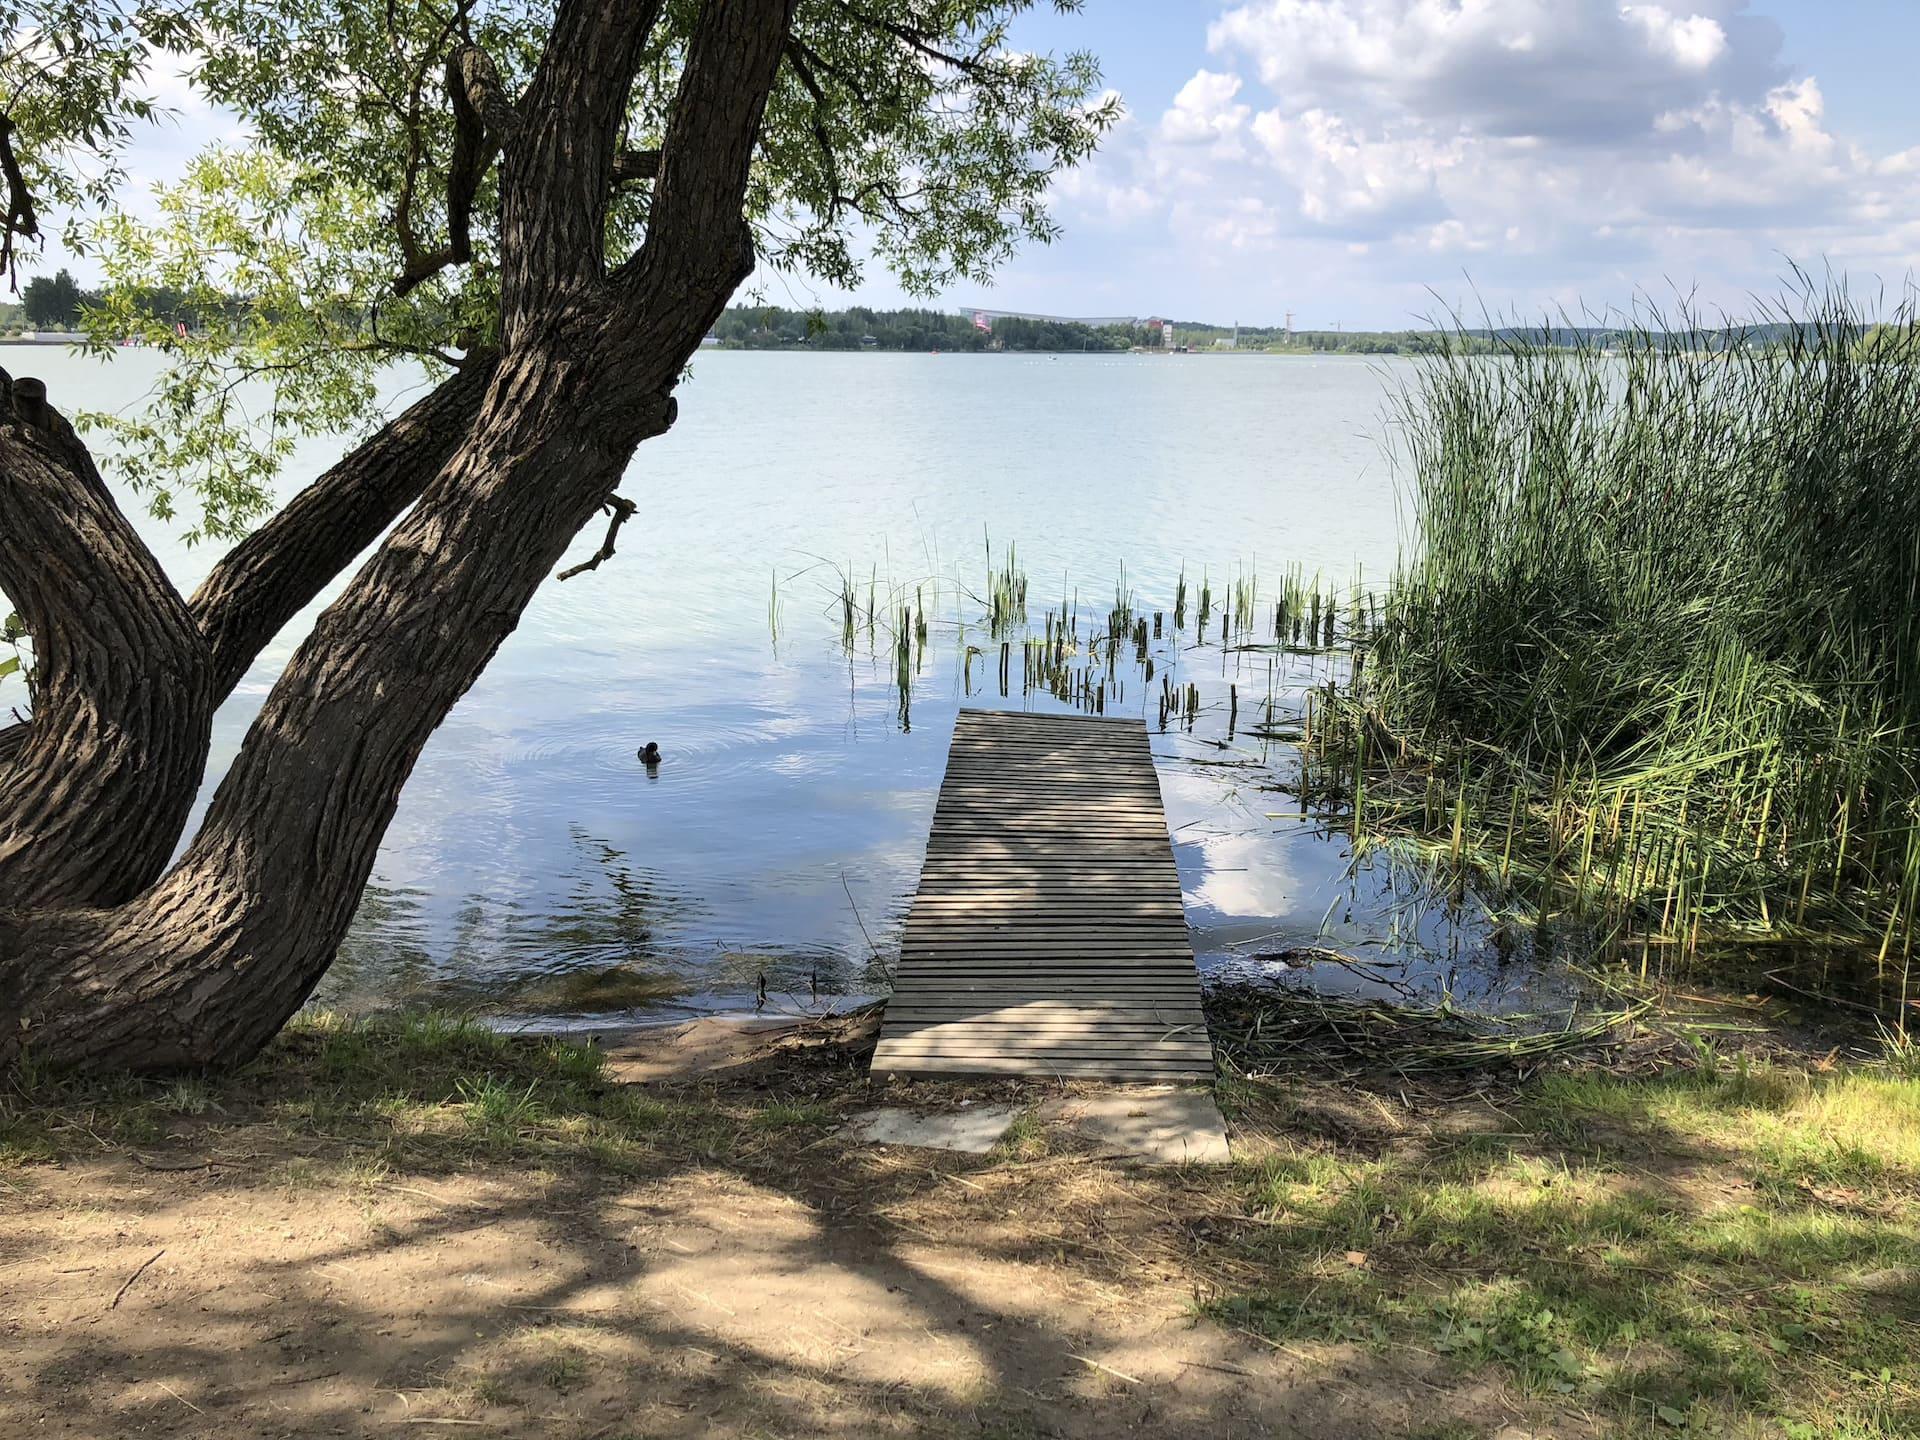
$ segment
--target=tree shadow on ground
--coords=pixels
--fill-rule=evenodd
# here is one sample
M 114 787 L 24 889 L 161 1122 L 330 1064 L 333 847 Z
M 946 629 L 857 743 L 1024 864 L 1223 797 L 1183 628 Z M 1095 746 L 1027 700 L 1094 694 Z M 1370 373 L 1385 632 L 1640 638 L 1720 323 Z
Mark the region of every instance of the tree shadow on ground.
M 829 1044 L 712 1078 L 640 1088 L 613 1085 L 566 1047 L 504 1041 L 469 1027 L 428 1021 L 399 1026 L 299 1028 L 240 1075 L 162 1085 L 38 1088 L 6 1113 L 0 1146 L 40 1161 L 6 1169 L 4 1317 L 12 1362 L 0 1386 L 6 1425 L 99 1435 L 390 1435 L 396 1426 L 577 1437 L 759 1435 L 1409 1435 L 1457 1421 L 1457 1434 L 1490 1434 L 1516 1413 L 1503 1385 L 1402 1350 L 1272 1342 L 1199 1317 L 1191 1296 L 1207 1282 L 1211 1227 L 1231 1228 L 1230 1183 L 1189 1171 L 1132 1171 L 1073 1151 L 969 1157 L 855 1147 L 834 1134 L 839 1120 L 869 1097 L 858 1044 Z
M 1524 1089 L 1448 1100 L 1308 1082 L 1228 1093 L 1241 1159 L 1227 1170 L 1126 1169 L 1029 1124 L 997 1155 L 971 1157 L 847 1143 L 840 1122 L 871 1100 L 860 1021 L 836 1022 L 717 1075 L 619 1086 L 592 1054 L 433 1018 L 373 1025 L 302 1024 L 239 1075 L 71 1086 L 32 1078 L 0 1108 L 0 1303 L 13 1363 L 0 1378 L 7 1429 L 63 1425 L 74 1434 L 388 1435 L 396 1425 L 571 1437 L 836 1434 L 1475 1435 L 1713 1428 L 1866 1437 L 1910 1432 L 1920 1417 L 1920 1226 L 1915 1225 L 1920 1090 L 1888 1074 L 1745 1069 L 1633 1080 L 1568 1073 Z M 892 1101 L 1032 1105 L 1048 1086 L 892 1086 Z
M 1869 1437 L 1920 1431 L 1920 1084 L 1885 1070 L 1744 1065 L 1671 1070 L 1643 1079 L 1569 1070 L 1521 1088 L 1431 1110 L 1438 1124 L 1368 1123 L 1350 1088 L 1289 1090 L 1268 1109 L 1267 1122 L 1286 1137 L 1250 1168 L 1244 1197 L 1252 1214 L 1268 1222 L 1250 1247 L 1258 1279 L 1226 1288 L 1209 1306 L 1217 1317 L 1283 1340 L 1404 1341 L 1423 1345 L 1471 1369 L 1493 1366 L 1536 1403 L 1586 1407 L 1627 1433 L 1682 1431 Z

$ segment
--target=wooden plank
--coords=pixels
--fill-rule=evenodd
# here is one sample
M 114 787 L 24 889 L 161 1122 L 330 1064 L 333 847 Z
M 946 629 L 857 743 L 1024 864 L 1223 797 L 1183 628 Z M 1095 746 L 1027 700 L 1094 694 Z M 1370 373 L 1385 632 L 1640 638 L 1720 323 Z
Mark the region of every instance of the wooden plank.
M 899 971 L 873 1062 L 875 1070 L 928 1074 L 1030 1074 L 1142 1079 L 1206 1079 L 1213 1068 L 1180 889 L 1146 729 L 1138 720 L 969 711 L 959 715 L 930 829 L 919 889 L 907 915 Z
M 1072 1018 L 1048 1018 L 1030 1015 L 1018 1017 L 1017 1034 L 1051 1039 L 1064 1036 L 1172 1038 L 1204 1038 L 1204 1031 L 1191 1024 L 1157 1018 L 1148 1012 L 1126 1012 L 1134 1018 L 1107 1015 L 1089 1023 Z M 963 1009 L 906 1009 L 889 1020 L 904 1033 L 937 1026 L 945 1033 L 963 1035 L 1003 1035 L 1011 1029 L 1008 1016 L 998 1009 L 976 1010 L 970 1013 Z
M 1042 1076 L 1052 1078 L 1098 1079 L 1119 1082 L 1176 1082 L 1203 1083 L 1212 1077 L 1211 1063 L 1204 1068 L 1187 1061 L 1104 1060 L 1080 1058 L 1009 1057 L 905 1056 L 879 1067 L 889 1073 L 954 1077 L 973 1076 Z
M 1157 941 L 1172 940 L 1185 943 L 1188 932 L 1184 918 L 1169 911 L 1131 913 L 1117 924 L 1115 913 L 1090 910 L 1044 914 L 1013 908 L 994 910 L 959 908 L 943 911 L 937 906 L 917 905 L 910 916 L 910 930 L 927 932 L 948 939 L 961 939 L 973 934 L 986 939 L 1006 939 L 1032 935 L 1038 939 L 1056 941 L 1084 935 L 1091 940 L 1130 940 L 1144 935 Z
M 950 1026 L 938 1024 L 889 1035 L 889 1049 L 904 1054 L 1033 1054 L 1044 1053 L 1123 1059 L 1130 1053 L 1163 1062 L 1183 1061 L 1210 1065 L 1213 1051 L 1204 1029 L 1170 1028 L 1157 1036 L 1116 1033 L 1105 1038 L 1086 1034 L 1032 1035 L 1009 1038 L 1014 1033 L 996 1026 L 961 1032 Z
M 1191 957 L 1191 950 L 1184 942 L 1127 944 L 1124 940 L 1101 945 L 1078 945 L 1066 943 L 1046 945 L 997 944 L 967 941 L 947 943 L 919 939 L 909 936 L 903 947 L 903 954 L 925 954 L 935 961 L 943 957 L 950 963 L 1019 963 L 1036 970 L 1054 967 L 1074 967 L 1100 964 L 1110 955 L 1122 959 L 1136 955 L 1155 958 L 1167 955 Z
M 1155 1059 L 1188 1059 L 1211 1063 L 1211 1047 L 1204 1033 L 1183 1030 L 1124 1032 L 1022 1032 L 1016 1040 L 1004 1026 L 959 1027 L 942 1021 L 897 1029 L 892 1038 L 892 1047 L 898 1054 L 1063 1054 L 1122 1057 L 1131 1051 Z

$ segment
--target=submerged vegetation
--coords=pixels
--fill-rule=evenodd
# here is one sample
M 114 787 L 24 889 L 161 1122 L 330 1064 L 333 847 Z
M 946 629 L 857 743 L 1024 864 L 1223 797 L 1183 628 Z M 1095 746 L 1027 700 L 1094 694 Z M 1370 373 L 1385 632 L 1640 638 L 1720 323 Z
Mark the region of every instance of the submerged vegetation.
M 1653 329 L 1628 335 L 1617 350 L 1515 348 L 1498 362 L 1450 354 L 1426 365 L 1396 406 L 1412 480 L 1413 533 L 1356 683 L 1324 697 L 1321 750 L 1367 780 L 1364 830 L 1434 847 L 1529 896 L 1537 917 L 1583 926 L 1586 946 L 1695 956 L 1731 942 L 1785 946 L 1826 959 L 1861 956 L 1907 998 L 1920 883 L 1920 340 L 1904 316 L 1868 358 L 1855 343 L 1863 319 L 1844 293 L 1816 296 L 1810 321 L 1770 344 L 1690 352 Z

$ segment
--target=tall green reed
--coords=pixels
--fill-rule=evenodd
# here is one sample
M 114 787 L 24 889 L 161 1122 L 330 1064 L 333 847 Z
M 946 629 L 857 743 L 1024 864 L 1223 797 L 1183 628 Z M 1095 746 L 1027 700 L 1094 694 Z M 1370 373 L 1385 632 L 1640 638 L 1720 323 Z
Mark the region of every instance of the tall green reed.
M 1371 641 L 1356 712 L 1431 760 L 1509 866 L 1517 850 L 1623 932 L 1690 950 L 1730 933 L 1858 943 L 1906 973 L 1920 900 L 1920 338 L 1910 295 L 1864 345 L 1865 308 L 1832 283 L 1807 288 L 1745 330 L 1648 315 L 1606 338 L 1557 350 L 1515 344 L 1491 358 L 1458 344 L 1426 363 L 1393 405 L 1411 481 L 1412 532 Z M 1467 822 L 1447 806 L 1456 849 Z

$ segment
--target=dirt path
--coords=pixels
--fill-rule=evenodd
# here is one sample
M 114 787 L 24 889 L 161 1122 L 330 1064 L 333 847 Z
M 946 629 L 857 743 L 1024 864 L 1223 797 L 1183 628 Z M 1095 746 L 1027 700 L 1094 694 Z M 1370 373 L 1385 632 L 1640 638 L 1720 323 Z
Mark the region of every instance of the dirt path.
M 286 1436 L 492 1433 L 563 1437 L 984 1435 L 1005 1437 L 1523 1435 L 1519 1407 L 1497 1380 L 1464 1378 L 1417 1352 L 1274 1344 L 1196 1316 L 1192 1218 L 1172 1215 L 1180 1172 L 1131 1170 L 1070 1154 L 980 1159 L 845 1144 L 830 1125 L 784 1125 L 777 1106 L 738 1143 L 676 1142 L 672 1162 L 635 1167 L 581 1135 L 581 1162 L 434 1162 L 405 1147 L 350 1144 L 317 1109 L 305 1129 L 207 1111 L 137 1145 L 0 1174 L 0 1434 L 28 1436 Z M 703 1034 L 681 1074 L 652 1057 L 645 1093 L 764 1088 L 750 1053 Z

